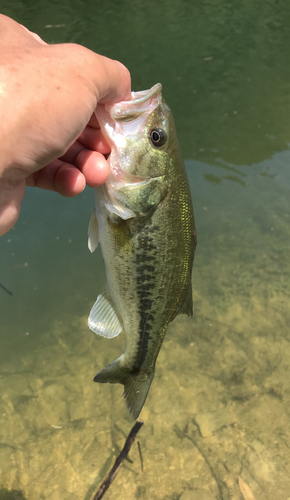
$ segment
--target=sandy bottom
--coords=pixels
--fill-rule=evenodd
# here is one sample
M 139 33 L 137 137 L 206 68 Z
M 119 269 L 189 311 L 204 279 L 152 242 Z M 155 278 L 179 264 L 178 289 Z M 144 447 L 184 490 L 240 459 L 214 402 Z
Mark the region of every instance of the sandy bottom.
M 227 207 L 222 212 L 226 198 L 221 191 L 220 207 L 216 208 L 218 199 L 199 201 L 200 238 L 193 275 L 194 318 L 179 316 L 170 326 L 158 359 L 155 378 L 141 416 L 144 423 L 125 463 L 105 496 L 107 500 L 132 499 L 165 500 L 290 500 L 290 329 L 289 250 L 290 246 L 289 217 L 281 205 L 275 210 L 255 208 L 256 198 L 251 189 L 242 187 L 232 195 L 236 198 L 241 191 L 241 202 L 231 203 L 236 212 Z M 90 500 L 111 467 L 134 423 L 128 413 L 122 397 L 122 386 L 93 383 L 94 375 L 123 352 L 125 340 L 122 336 L 112 340 L 100 339 L 88 330 L 86 317 L 72 317 L 69 323 L 57 321 L 39 336 L 37 343 L 30 336 L 31 349 L 0 365 L 0 500 Z M 267 192 L 264 183 L 259 192 L 282 202 L 282 195 L 273 193 L 271 183 Z M 142 469 L 137 440 L 140 445 L 143 461 Z M 244 198 L 248 192 L 252 206 Z M 211 194 L 206 184 L 204 193 Z
M 257 278 L 247 298 L 226 293 L 227 283 L 212 277 L 220 291 L 218 303 L 195 292 L 194 301 L 196 311 L 193 320 L 180 315 L 171 326 L 159 356 L 155 379 L 141 416 L 144 424 L 137 438 L 140 443 L 144 465 L 142 473 L 137 441 L 133 445 L 129 457 L 106 495 L 108 499 L 205 499 L 286 500 L 290 498 L 290 434 L 289 425 L 290 391 L 289 367 L 290 351 L 288 326 L 290 319 L 289 298 L 276 292 L 264 299 L 258 292 L 265 289 Z M 1 484 L 0 499 L 89 500 L 114 462 L 133 424 L 124 404 L 121 386 L 99 385 L 92 382 L 95 373 L 122 352 L 124 338 L 108 341 L 97 338 L 87 330 L 86 318 L 80 318 L 68 325 L 58 324 L 43 337 L 43 345 L 19 360 L 17 369 L 7 363 L 1 366 L 0 389 L 0 464 Z

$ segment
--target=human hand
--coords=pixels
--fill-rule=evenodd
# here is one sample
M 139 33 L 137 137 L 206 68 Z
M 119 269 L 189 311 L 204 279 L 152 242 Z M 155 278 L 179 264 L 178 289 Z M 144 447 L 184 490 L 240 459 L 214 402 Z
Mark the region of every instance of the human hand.
M 108 177 L 109 167 L 104 155 L 110 152 L 110 148 L 102 136 L 94 112 L 98 103 L 112 103 L 131 98 L 129 72 L 122 64 L 99 55 L 81 46 L 74 44 L 47 45 L 36 35 L 6 16 L 0 15 L 0 103 L 2 119 L 0 126 L 1 155 L 0 160 L 0 235 L 8 231 L 18 219 L 26 185 L 57 191 L 64 196 L 74 196 L 83 190 L 86 183 L 92 187 L 102 184 Z

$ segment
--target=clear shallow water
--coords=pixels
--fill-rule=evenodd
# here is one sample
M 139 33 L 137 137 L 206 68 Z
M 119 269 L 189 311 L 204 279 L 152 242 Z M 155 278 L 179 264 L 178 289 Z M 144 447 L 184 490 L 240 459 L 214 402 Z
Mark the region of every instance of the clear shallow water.
M 195 8 L 185 2 L 141 5 L 135 2 L 117 8 L 112 1 L 104 6 L 79 2 L 58 4 L 24 3 L 7 8 L 7 12 L 50 41 L 77 41 L 125 62 L 132 72 L 134 90 L 146 88 L 160 80 L 163 84 L 165 97 L 173 110 L 184 157 L 191 185 L 198 231 L 198 245 L 193 273 L 194 319 L 180 315 L 170 327 L 158 359 L 156 375 L 141 417 L 146 422 L 138 436 L 143 454 L 144 470 L 142 474 L 136 443 L 129 454 L 133 462 L 125 464 L 104 498 L 112 499 L 127 498 L 200 500 L 225 499 L 287 500 L 290 496 L 289 365 L 289 255 L 290 245 L 288 96 L 289 92 L 287 54 L 289 47 L 287 25 L 288 7 L 268 2 L 235 6 L 231 2 L 207 3 Z M 97 371 L 120 355 L 124 347 L 124 337 L 108 341 L 95 337 L 86 325 L 89 310 L 105 281 L 101 253 L 90 255 L 86 245 L 88 221 L 93 207 L 93 192 L 89 188 L 75 200 L 68 200 L 51 193 L 30 189 L 24 201 L 21 216 L 15 228 L 0 239 L 0 281 L 13 295 L 0 288 L 0 478 L 0 499 L 22 498 L 11 492 L 18 489 L 26 500 L 90 499 L 111 465 L 133 423 L 123 403 L 121 386 L 97 385 L 92 380 Z M 44 26 L 63 25 L 57 29 Z

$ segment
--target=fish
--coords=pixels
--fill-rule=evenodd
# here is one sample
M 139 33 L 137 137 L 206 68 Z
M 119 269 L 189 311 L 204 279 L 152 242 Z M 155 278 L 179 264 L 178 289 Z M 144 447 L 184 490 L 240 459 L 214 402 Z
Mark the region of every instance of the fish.
M 119 383 L 124 385 L 125 402 L 132 417 L 137 419 L 145 402 L 154 376 L 156 361 L 169 324 L 177 315 L 182 313 L 192 316 L 192 269 L 196 244 L 196 229 L 190 189 L 177 137 L 172 114 L 162 95 L 162 85 L 158 83 L 148 90 L 132 92 L 132 99 L 110 105 L 106 104 L 97 106 L 96 114 L 103 135 L 112 149 L 109 158 L 110 172 L 107 182 L 95 189 L 95 208 L 89 224 L 88 246 L 92 253 L 100 243 L 105 266 L 107 282 L 103 291 L 98 297 L 91 310 L 88 321 L 89 328 L 97 334 L 112 339 L 123 331 L 127 340 L 124 353 L 95 376 L 94 381 L 101 383 Z

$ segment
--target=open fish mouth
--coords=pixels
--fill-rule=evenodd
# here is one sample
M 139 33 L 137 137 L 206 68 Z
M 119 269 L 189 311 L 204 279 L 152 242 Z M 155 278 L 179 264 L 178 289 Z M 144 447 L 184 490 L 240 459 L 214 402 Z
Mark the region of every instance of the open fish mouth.
M 148 117 L 162 102 L 162 85 L 158 82 L 150 89 L 143 91 L 132 92 L 132 100 L 119 102 L 112 105 L 108 104 L 97 106 L 96 115 L 99 122 L 102 133 L 111 148 L 111 152 L 108 159 L 110 165 L 111 173 L 109 177 L 109 183 L 113 184 L 117 183 L 139 182 L 144 180 L 142 176 L 132 176 L 126 170 L 127 160 L 121 153 L 127 149 L 127 140 L 130 138 L 136 141 L 141 139 L 144 133 Z
M 132 101 L 122 101 L 113 105 L 110 112 L 111 117 L 114 121 L 121 122 L 125 122 L 133 120 L 137 118 L 144 113 L 149 114 L 159 105 L 162 98 L 161 91 L 162 93 L 162 86 L 159 82 L 150 89 L 144 91 L 132 92 Z
M 132 100 L 119 102 L 112 105 L 100 105 L 97 107 L 96 114 L 102 133 L 111 147 L 117 134 L 119 134 L 125 126 L 124 133 L 129 134 L 133 133 L 138 127 L 142 128 L 143 123 L 145 123 L 149 114 L 153 112 L 160 104 L 162 100 L 162 86 L 159 82 L 150 89 L 144 91 L 132 92 Z M 131 126 L 130 122 L 134 121 Z

